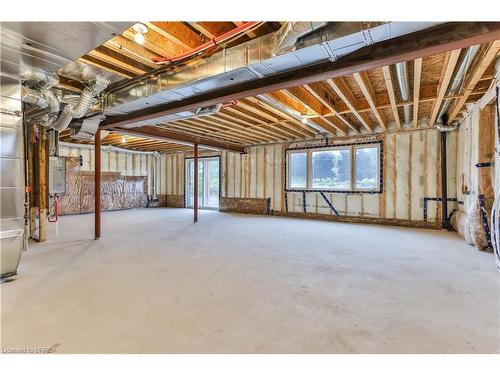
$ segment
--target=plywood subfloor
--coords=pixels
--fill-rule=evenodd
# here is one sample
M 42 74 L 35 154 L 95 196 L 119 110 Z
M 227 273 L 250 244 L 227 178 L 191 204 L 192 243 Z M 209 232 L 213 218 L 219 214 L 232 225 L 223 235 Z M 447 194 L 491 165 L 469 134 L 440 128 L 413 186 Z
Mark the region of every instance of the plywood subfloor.
M 499 283 L 492 255 L 476 251 L 452 233 L 423 230 L 271 217 L 235 215 L 204 211 L 197 226 L 191 223 L 192 211 L 183 209 L 144 209 L 103 214 L 103 238 L 98 241 L 92 240 L 93 215 L 61 217 L 59 238 L 55 240 L 53 229 L 49 242 L 34 245 L 23 255 L 17 281 L 2 284 L 2 348 L 11 348 L 56 346 L 59 353 L 400 353 L 499 353 Z

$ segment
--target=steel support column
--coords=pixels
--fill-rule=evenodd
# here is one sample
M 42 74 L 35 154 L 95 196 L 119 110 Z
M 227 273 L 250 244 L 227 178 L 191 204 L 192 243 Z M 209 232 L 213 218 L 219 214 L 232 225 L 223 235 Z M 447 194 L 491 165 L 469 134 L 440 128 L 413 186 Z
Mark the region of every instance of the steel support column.
M 197 223 L 198 219 L 198 143 L 194 143 L 194 177 L 193 175 L 194 185 L 193 189 L 194 193 L 194 200 L 193 204 L 194 214 L 194 223 Z
M 101 172 L 101 134 L 99 129 L 95 135 L 95 148 L 94 146 L 95 154 L 95 166 L 94 170 L 95 180 L 95 239 L 99 239 L 101 235 Z
M 442 193 L 441 191 L 442 213 L 442 225 L 443 229 L 450 229 L 448 218 L 448 208 L 447 201 L 448 203 L 447 174 L 447 133 L 444 131 L 440 132 L 441 150 L 441 185 Z

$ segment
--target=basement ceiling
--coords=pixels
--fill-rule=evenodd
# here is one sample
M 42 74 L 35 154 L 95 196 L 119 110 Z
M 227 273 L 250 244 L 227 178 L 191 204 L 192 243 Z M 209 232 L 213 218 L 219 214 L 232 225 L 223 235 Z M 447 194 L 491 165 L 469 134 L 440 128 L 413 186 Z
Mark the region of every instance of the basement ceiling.
M 415 128 L 429 127 L 429 123 L 433 124 L 441 104 L 448 99 L 452 101 L 450 106 L 453 119 L 465 110 L 465 105 L 480 98 L 490 85 L 494 72 L 494 61 L 499 56 L 500 44 L 499 40 L 481 45 L 461 84 L 459 93 L 446 96 L 446 87 L 455 68 L 458 57 L 463 51 L 457 50 L 408 61 L 409 100 L 404 102 L 399 88 L 394 66 L 385 66 L 332 79 L 270 92 L 263 95 L 247 97 L 222 108 L 218 113 L 200 117 L 161 123 L 155 125 L 176 132 L 247 146 L 260 144 L 377 133 L 388 131 L 410 131 Z M 132 29 L 128 29 L 85 55 L 60 73 L 65 78 L 79 80 L 77 64 L 85 64 L 113 76 L 115 80 L 134 77 L 151 70 L 156 66 L 151 59 L 157 57 L 171 58 L 198 46 L 208 39 L 218 36 L 238 26 L 239 22 L 146 22 L 148 29 L 145 42 L 142 46 L 135 42 Z M 266 22 L 259 28 L 231 42 L 231 47 L 280 29 L 282 23 Z M 148 150 L 156 148 L 166 152 L 184 151 L 190 146 L 152 143 L 145 141 L 120 146 Z M 403 108 L 409 105 L 411 116 L 406 124 Z

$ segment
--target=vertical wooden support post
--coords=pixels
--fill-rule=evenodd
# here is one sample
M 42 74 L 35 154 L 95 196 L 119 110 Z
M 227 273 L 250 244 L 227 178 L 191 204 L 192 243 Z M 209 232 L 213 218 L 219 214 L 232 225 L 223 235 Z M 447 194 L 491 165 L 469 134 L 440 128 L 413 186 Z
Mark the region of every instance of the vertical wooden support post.
M 46 228 L 48 208 L 48 154 L 45 128 L 41 126 L 39 127 L 38 154 L 38 185 L 37 190 L 39 213 L 39 230 L 38 241 L 42 242 L 46 241 Z
M 95 239 L 99 239 L 101 235 L 101 172 L 101 134 L 99 129 L 95 135 L 95 148 L 94 146 L 95 156 L 94 158 L 95 164 L 94 172 L 95 176 Z
M 194 143 L 194 177 L 193 175 L 194 184 L 193 188 L 194 192 L 194 200 L 193 204 L 194 214 L 194 223 L 198 223 L 198 143 Z

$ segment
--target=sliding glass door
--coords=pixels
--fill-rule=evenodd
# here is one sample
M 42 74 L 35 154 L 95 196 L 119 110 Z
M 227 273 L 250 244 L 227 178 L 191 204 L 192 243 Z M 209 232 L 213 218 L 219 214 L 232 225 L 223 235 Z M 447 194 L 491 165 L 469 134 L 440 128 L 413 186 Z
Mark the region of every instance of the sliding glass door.
M 219 177 L 220 159 L 219 157 L 203 157 L 198 159 L 198 208 L 218 209 L 219 205 L 219 197 L 220 181 Z M 194 203 L 194 159 L 190 158 L 186 160 L 186 203 L 187 207 L 193 207 Z

